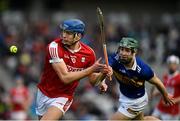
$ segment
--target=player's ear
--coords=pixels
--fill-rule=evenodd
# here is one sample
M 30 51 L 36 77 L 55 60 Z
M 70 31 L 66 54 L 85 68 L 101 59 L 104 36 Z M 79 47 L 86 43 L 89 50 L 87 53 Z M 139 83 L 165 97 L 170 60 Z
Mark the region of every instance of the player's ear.
M 82 35 L 79 33 L 75 33 L 74 40 L 77 41 L 81 39 Z

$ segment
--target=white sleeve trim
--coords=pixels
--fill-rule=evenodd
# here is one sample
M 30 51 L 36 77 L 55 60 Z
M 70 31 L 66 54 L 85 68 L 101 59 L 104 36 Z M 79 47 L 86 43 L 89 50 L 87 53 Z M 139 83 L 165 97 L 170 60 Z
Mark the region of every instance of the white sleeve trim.
M 57 63 L 62 61 L 64 59 L 60 58 L 59 59 L 58 50 L 58 44 L 55 42 L 51 42 L 49 46 L 49 52 L 51 59 L 50 58 L 49 63 Z
M 63 61 L 63 59 L 62 59 L 56 58 L 58 59 L 53 59 L 49 60 L 49 63 L 58 63 Z

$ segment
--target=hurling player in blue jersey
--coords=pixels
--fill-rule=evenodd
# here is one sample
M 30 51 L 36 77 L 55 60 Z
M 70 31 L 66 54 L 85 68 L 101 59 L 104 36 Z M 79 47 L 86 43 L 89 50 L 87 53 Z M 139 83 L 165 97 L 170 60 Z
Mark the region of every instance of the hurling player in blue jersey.
M 146 81 L 156 86 L 156 87 L 161 93 L 166 104 L 173 105 L 174 103 L 172 98 L 167 93 L 163 84 L 153 71 L 150 66 L 143 62 L 140 58 L 136 57 L 137 50 L 138 46 L 138 41 L 132 38 L 127 37 L 123 37 L 120 43 L 117 53 L 113 54 L 109 59 L 109 63 L 113 70 L 114 75 L 119 84 L 120 93 L 119 100 L 120 104 L 117 112 L 113 114 L 110 118 L 110 120 L 127 120 L 134 119 L 138 120 L 145 119 L 144 117 L 143 110 L 148 103 L 148 96 L 145 87 L 145 81 Z M 151 119 L 151 116 L 147 118 Z M 152 120 L 154 120 L 153 116 Z

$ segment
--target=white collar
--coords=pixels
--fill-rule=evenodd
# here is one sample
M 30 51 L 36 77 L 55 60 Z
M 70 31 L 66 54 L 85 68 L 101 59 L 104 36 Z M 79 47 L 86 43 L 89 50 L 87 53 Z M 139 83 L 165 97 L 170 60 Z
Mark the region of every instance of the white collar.
M 68 51 L 72 52 L 70 53 L 75 53 L 80 51 L 81 47 L 81 43 L 80 46 L 78 49 L 74 50 L 70 49 L 66 46 L 64 47 L 69 50 Z
M 126 69 L 134 70 L 135 72 L 137 65 L 136 58 L 134 56 L 134 62 L 132 68 L 128 68 Z

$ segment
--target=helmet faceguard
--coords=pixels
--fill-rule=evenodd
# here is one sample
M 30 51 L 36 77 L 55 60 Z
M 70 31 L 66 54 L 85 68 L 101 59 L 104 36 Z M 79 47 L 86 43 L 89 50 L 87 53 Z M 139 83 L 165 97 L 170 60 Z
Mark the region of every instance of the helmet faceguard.
M 138 41 L 132 38 L 127 37 L 123 37 L 120 41 L 118 51 L 117 49 L 117 53 L 119 56 L 119 60 L 121 63 L 126 65 L 132 62 L 133 59 L 138 47 Z M 125 49 L 126 53 L 123 52 L 123 48 L 127 48 L 131 51 L 126 51 Z
M 61 30 L 67 32 L 65 33 L 70 33 L 74 35 L 74 41 L 71 43 L 67 43 L 63 41 L 62 42 L 67 45 L 69 45 L 69 46 L 74 44 L 80 40 L 80 38 L 78 36 L 79 33 L 83 36 L 85 29 L 85 25 L 81 20 L 75 19 L 68 19 L 70 20 L 65 20 L 61 25 L 60 23 L 60 28 Z

